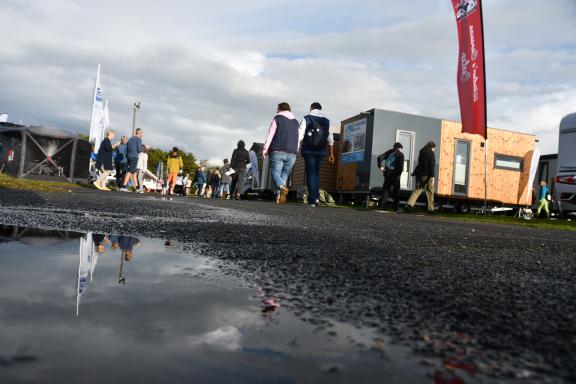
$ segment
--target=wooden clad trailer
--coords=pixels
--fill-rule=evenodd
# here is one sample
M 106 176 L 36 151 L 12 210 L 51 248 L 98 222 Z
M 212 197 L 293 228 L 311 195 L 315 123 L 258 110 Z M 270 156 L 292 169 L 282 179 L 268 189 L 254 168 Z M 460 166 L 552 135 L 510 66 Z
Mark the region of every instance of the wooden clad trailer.
M 484 200 L 484 186 L 485 164 L 484 139 L 479 135 L 461 134 L 461 124 L 444 120 L 389 111 L 374 109 L 343 121 L 341 127 L 341 152 L 337 174 L 337 183 L 338 195 L 344 199 L 351 196 L 364 196 L 368 198 L 379 195 L 383 182 L 383 176 L 377 165 L 377 157 L 390 148 L 396 142 L 402 143 L 405 160 L 404 171 L 401 178 L 401 196 L 405 199 L 414 188 L 416 182 L 412 174 L 417 164 L 419 150 L 430 140 L 436 143 L 436 192 L 438 203 L 447 207 L 461 206 L 482 205 Z M 532 197 L 532 186 L 529 182 L 530 167 L 535 145 L 535 135 L 488 128 L 488 181 L 487 195 L 490 206 L 513 205 L 530 205 Z

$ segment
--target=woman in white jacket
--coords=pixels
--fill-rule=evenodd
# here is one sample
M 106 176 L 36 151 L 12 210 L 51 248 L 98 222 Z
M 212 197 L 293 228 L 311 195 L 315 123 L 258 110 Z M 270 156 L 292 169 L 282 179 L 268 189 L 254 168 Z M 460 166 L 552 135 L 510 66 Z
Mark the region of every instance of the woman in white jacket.
M 144 175 L 147 169 L 148 165 L 148 159 L 147 148 L 148 147 L 144 146 L 142 151 L 138 155 L 138 161 L 137 165 L 138 173 L 138 193 L 144 193 L 144 187 L 143 183 L 144 179 Z

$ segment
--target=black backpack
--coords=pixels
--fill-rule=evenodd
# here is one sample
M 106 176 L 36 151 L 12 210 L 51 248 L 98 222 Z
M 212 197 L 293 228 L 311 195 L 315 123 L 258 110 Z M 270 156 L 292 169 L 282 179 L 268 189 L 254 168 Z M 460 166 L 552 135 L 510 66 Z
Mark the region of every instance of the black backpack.
M 326 149 L 327 145 L 328 132 L 325 132 L 325 129 L 318 123 L 317 119 L 312 116 L 307 116 L 306 118 L 307 124 L 305 132 L 303 141 L 304 147 L 309 149 L 316 150 L 322 150 Z M 308 118 L 311 121 L 308 124 Z

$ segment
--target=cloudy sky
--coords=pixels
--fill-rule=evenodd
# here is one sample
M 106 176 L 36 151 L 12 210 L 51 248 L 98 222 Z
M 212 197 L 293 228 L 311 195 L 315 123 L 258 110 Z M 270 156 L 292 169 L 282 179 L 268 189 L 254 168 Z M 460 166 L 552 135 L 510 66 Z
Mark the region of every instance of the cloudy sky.
M 312 101 L 322 101 L 326 113 L 336 125 L 345 118 L 374 107 L 454 120 L 460 120 L 456 86 L 457 32 L 450 0 L 367 0 L 355 1 L 217 0 L 201 3 L 182 0 L 149 1 L 27 0 L 0 0 L 0 18 L 3 22 L 0 61 L 0 111 L 9 113 L 10 121 L 58 126 L 73 131 L 88 133 L 96 66 L 101 63 L 103 95 L 109 100 L 112 125 L 123 134 L 130 131 L 132 102 L 139 100 L 142 104 L 137 124 L 145 130 L 145 142 L 165 148 L 177 145 L 195 153 L 199 159 L 219 159 L 229 157 L 237 139 L 262 142 L 278 101 L 289 101 L 300 118 Z M 538 134 L 544 154 L 556 152 L 559 120 L 576 109 L 576 0 L 484 0 L 486 37 L 489 125 L 495 127 Z

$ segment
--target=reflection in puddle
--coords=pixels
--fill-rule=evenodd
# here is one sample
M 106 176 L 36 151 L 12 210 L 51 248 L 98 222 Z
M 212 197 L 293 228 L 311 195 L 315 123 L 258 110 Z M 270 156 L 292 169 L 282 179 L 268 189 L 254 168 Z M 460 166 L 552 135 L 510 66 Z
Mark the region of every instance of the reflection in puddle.
M 126 278 L 123 273 L 124 269 L 124 261 L 129 262 L 133 259 L 134 248 L 141 245 L 140 240 L 134 237 L 88 233 L 80 238 L 79 262 L 76 307 L 76 314 L 79 315 L 79 308 L 81 296 L 86 290 L 88 283 L 92 281 L 97 263 L 99 255 L 105 253 L 107 243 L 110 244 L 111 251 L 120 250 L 120 261 L 118 283 L 126 285 Z
M 220 271 L 218 260 L 194 253 L 171 241 L 90 233 L 86 234 L 58 231 L 46 231 L 0 226 L 0 379 L 0 383 L 87 383 L 128 382 L 149 383 L 172 382 L 227 383 L 325 383 L 420 382 L 426 378 L 424 369 L 405 350 L 382 346 L 380 337 L 373 331 L 331 321 L 328 331 L 320 331 L 310 322 L 304 322 L 281 304 L 276 294 Z

